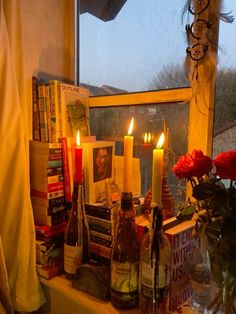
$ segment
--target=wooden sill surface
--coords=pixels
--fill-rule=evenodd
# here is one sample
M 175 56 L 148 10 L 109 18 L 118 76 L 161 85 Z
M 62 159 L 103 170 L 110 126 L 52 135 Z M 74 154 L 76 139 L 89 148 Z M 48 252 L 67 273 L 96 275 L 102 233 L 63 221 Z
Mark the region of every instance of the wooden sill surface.
M 56 291 L 58 294 L 57 302 L 58 300 L 59 304 L 62 299 L 59 299 L 60 295 L 64 298 L 72 302 L 77 305 L 79 313 L 103 314 L 139 314 L 139 309 L 125 310 L 120 310 L 113 307 L 110 302 L 105 302 L 76 289 L 71 286 L 71 282 L 67 279 L 66 279 L 64 275 L 60 275 L 62 276 L 57 276 L 49 280 L 39 277 L 42 284 L 49 288 L 51 294 L 52 290 Z M 180 313 L 183 314 L 193 314 L 197 312 L 192 311 L 189 306 L 185 305 L 181 307 L 180 311 L 176 311 L 172 313 L 178 314 Z M 54 314 L 54 311 L 49 313 Z M 74 312 L 73 314 L 78 314 Z M 53 307 L 53 304 L 50 305 Z

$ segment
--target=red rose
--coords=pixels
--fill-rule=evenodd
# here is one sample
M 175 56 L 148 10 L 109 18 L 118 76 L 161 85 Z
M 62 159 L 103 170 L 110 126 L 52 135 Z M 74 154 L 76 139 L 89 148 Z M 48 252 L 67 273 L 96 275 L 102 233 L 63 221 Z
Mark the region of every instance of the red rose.
M 196 177 L 200 178 L 201 177 L 205 174 L 209 173 L 212 167 L 212 161 L 210 157 L 206 156 L 199 150 L 193 150 L 191 154 L 187 154 L 184 156 L 180 156 L 178 162 L 174 165 L 172 169 L 176 176 L 181 179 L 181 178 L 185 178 L 189 179 L 192 177 Z
M 216 168 L 216 175 L 223 179 L 229 179 L 233 181 L 235 181 L 236 179 L 236 150 L 230 150 L 232 151 L 224 152 L 220 153 L 214 160 L 213 162 Z

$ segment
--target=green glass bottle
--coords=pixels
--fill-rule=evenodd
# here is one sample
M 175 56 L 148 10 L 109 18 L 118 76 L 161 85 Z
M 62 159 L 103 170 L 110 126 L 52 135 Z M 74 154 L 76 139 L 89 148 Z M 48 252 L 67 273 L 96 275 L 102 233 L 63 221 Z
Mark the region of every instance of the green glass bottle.
M 132 193 L 123 192 L 121 199 L 121 208 L 119 212 L 119 217 L 116 235 L 112 252 L 111 265 L 111 302 L 113 306 L 117 308 L 128 309 L 136 307 L 138 304 L 138 296 L 139 262 L 138 241 L 137 243 L 135 228 L 135 217 L 132 197 Z
M 163 219 L 161 211 L 157 206 L 152 209 L 152 220 L 150 230 L 148 230 L 144 236 L 141 244 L 140 261 L 140 314 L 164 314 L 169 313 L 168 309 L 170 276 L 171 254 L 171 249 L 169 241 L 165 234 L 162 231 L 162 223 Z
M 73 279 L 79 266 L 89 261 L 89 229 L 85 213 L 84 202 L 84 196 L 83 185 L 75 183 L 72 196 L 72 206 L 68 223 L 66 227 L 64 239 L 64 270 L 66 274 L 69 279 Z

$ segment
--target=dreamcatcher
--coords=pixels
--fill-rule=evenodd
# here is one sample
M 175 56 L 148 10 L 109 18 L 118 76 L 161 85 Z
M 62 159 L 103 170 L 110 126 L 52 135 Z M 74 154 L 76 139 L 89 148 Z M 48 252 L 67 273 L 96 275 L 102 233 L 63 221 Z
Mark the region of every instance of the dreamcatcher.
M 190 82 L 196 81 L 194 85 L 198 91 L 199 75 L 199 65 L 206 60 L 206 56 L 209 55 L 212 50 L 210 48 L 218 45 L 214 40 L 213 41 L 214 36 L 211 23 L 207 19 L 208 14 L 205 12 L 210 9 L 220 19 L 225 22 L 231 23 L 234 21 L 234 17 L 231 14 L 231 12 L 227 13 L 219 13 L 215 5 L 214 0 L 188 0 L 185 6 L 183 12 L 183 16 L 186 12 L 188 15 L 188 21 L 191 15 L 193 18 L 193 22 L 185 26 L 187 40 L 188 46 L 186 50 L 186 57 L 185 66 Z M 213 67 L 209 67 L 209 71 L 205 71 L 208 78 L 212 75 L 211 70 Z M 208 58 L 208 60 L 214 60 L 214 58 Z M 195 91 L 195 95 L 199 92 Z

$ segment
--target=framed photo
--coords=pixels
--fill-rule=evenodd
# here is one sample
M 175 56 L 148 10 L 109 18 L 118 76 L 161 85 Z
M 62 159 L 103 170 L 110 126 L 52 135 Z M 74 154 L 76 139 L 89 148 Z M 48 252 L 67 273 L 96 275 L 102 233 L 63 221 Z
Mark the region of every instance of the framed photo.
M 88 203 L 103 202 L 107 197 L 107 181 L 114 181 L 114 162 L 115 146 L 115 142 L 107 141 L 93 141 L 95 142 L 82 143 L 83 153 L 84 182 L 85 186 L 85 201 Z

